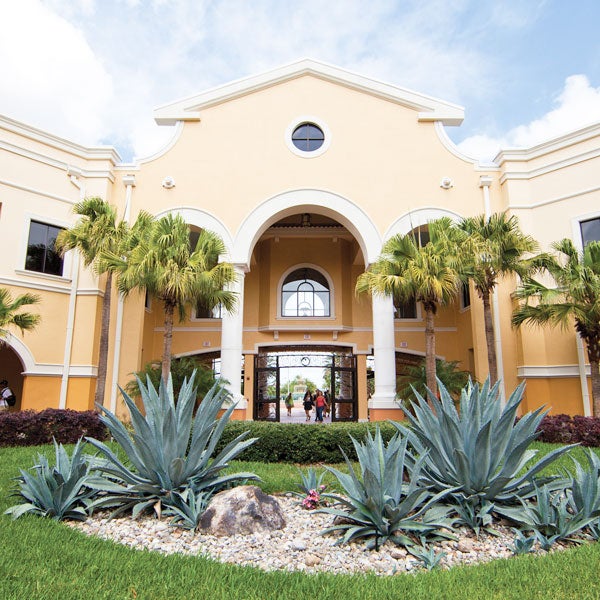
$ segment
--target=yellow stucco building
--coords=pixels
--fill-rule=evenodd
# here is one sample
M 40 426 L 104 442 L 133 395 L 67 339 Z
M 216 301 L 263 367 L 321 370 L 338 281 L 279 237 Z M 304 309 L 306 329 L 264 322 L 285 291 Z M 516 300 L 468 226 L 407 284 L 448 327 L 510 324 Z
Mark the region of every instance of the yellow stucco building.
M 237 274 L 238 309 L 232 314 L 206 314 L 194 308 L 188 321 L 174 326 L 173 355 L 203 355 L 220 360 L 220 369 L 238 403 L 237 419 L 278 418 L 278 409 L 263 392 L 277 383 L 281 369 L 319 364 L 330 373 L 338 419 L 377 420 L 399 415 L 395 395 L 396 367 L 424 356 L 424 322 L 421 307 L 394 307 L 391 299 L 355 297 L 356 278 L 378 257 L 383 243 L 393 234 L 406 233 L 440 216 L 459 217 L 506 211 L 519 217 L 521 227 L 547 249 L 552 241 L 569 237 L 579 246 L 600 234 L 600 123 L 528 149 L 502 151 L 491 165 L 482 165 L 462 155 L 446 135 L 445 126 L 460 126 L 464 110 L 458 106 L 307 59 L 273 71 L 241 80 L 156 109 L 157 124 L 173 127 L 173 139 L 160 153 L 125 165 L 112 147 L 86 148 L 6 117 L 0 117 L 0 283 L 14 294 L 29 292 L 40 294 L 42 323 L 33 333 L 11 335 L 0 351 L 0 378 L 8 378 L 19 399 L 19 409 L 92 408 L 97 371 L 102 285 L 73 251 L 61 261 L 51 250 L 56 232 L 76 222 L 72 206 L 84 197 L 99 196 L 118 207 L 121 215 L 132 222 L 142 208 L 156 216 L 180 213 L 194 230 L 205 228 L 220 234 Z M 500 373 L 507 393 L 526 378 L 526 410 L 546 403 L 554 413 L 590 414 L 589 369 L 583 347 L 572 331 L 524 328 L 516 332 L 509 326 L 515 281 L 503 281 L 493 299 Z M 113 302 L 105 406 L 122 411 L 116 388 L 131 379 L 131 373 L 161 355 L 163 311 L 157 301 L 134 294 Z M 473 292 L 440 312 L 436 320 L 437 353 L 442 359 L 456 360 L 481 381 L 488 372 L 481 303 Z M 367 380 L 374 371 L 374 389 L 369 395 Z

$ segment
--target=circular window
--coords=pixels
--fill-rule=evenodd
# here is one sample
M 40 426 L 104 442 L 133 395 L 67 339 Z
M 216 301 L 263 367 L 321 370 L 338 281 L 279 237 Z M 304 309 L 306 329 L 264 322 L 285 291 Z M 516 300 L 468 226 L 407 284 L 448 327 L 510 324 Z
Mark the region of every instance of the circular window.
M 295 128 L 292 135 L 292 142 L 295 147 L 304 152 L 312 152 L 319 149 L 323 145 L 325 138 L 324 133 L 320 127 L 313 123 L 302 123 Z

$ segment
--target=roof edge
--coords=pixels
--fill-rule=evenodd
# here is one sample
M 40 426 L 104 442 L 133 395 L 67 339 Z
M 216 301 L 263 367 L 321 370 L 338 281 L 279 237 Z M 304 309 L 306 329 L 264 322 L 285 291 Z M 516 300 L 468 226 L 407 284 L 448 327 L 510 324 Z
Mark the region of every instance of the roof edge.
M 460 125 L 464 118 L 464 108 L 460 106 L 404 88 L 359 75 L 336 66 L 305 58 L 263 73 L 242 78 L 208 90 L 199 94 L 157 107 L 154 112 L 155 121 L 160 125 L 173 125 L 180 121 L 199 121 L 202 109 L 246 95 L 274 85 L 306 75 L 310 75 L 383 98 L 417 111 L 419 121 L 429 122 L 436 121 L 452 126 Z

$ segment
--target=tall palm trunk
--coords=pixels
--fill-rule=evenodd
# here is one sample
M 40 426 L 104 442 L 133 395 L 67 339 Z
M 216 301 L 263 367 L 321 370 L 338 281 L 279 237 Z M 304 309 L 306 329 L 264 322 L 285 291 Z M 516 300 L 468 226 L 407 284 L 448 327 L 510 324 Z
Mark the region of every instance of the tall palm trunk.
M 112 272 L 108 271 L 107 275 L 102 305 L 101 324 L 98 364 L 98 372 L 95 396 L 95 404 L 99 406 L 104 406 L 104 401 L 107 371 L 108 352 L 110 317 L 112 293 Z
M 487 350 L 489 374 L 492 385 L 496 383 L 498 379 L 497 362 L 495 343 L 495 336 L 489 290 L 483 290 L 480 293 L 482 299 L 484 312 L 484 321 Z
M 433 394 L 437 396 L 436 367 L 435 358 L 435 337 L 434 320 L 435 312 L 434 308 L 427 303 L 424 303 L 424 307 L 426 315 L 425 326 L 426 355 L 425 360 L 426 380 L 427 386 Z
M 165 310 L 164 327 L 165 331 L 163 341 L 162 372 L 162 380 L 167 384 L 171 368 L 171 354 L 173 331 L 173 321 L 175 305 L 167 301 L 165 304 Z

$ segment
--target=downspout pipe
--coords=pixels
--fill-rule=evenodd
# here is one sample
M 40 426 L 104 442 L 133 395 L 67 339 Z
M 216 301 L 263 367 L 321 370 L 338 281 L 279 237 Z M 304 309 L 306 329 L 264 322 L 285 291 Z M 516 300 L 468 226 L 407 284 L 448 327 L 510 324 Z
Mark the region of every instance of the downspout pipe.
M 502 382 L 500 389 L 500 400 L 503 407 L 506 403 L 506 396 L 504 378 L 503 356 L 499 306 L 498 289 L 494 287 L 491 300 L 493 316 L 493 322 L 495 337 L 496 354 L 498 377 Z M 479 182 L 479 186 L 482 190 L 483 195 L 484 211 L 486 219 L 491 218 L 491 209 L 490 194 L 489 190 L 492 184 L 492 178 L 489 176 L 481 176 Z
M 115 330 L 115 340 L 112 373 L 112 378 L 110 402 L 110 411 L 116 414 L 117 395 L 122 336 L 124 305 L 124 299 L 121 293 L 119 294 L 117 306 L 117 310 Z M 131 204 L 133 187 L 135 187 L 135 175 L 127 175 L 123 177 L 123 182 L 126 187 L 126 192 L 124 218 L 124 222 L 129 222 L 131 213 Z
M 59 399 L 59 409 L 65 409 L 67 405 L 67 398 L 72 349 L 74 334 L 74 327 L 76 307 L 79 272 L 80 256 L 76 250 L 73 254 L 73 258 L 71 266 L 71 285 L 69 299 L 65 343 L 63 365 L 63 369 Z M 85 197 L 86 190 L 85 185 L 82 181 L 82 174 L 80 170 L 74 167 L 67 167 L 67 175 L 70 181 L 79 191 L 79 200 L 82 201 Z

